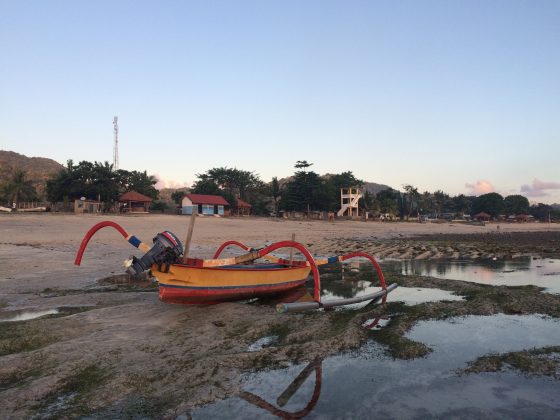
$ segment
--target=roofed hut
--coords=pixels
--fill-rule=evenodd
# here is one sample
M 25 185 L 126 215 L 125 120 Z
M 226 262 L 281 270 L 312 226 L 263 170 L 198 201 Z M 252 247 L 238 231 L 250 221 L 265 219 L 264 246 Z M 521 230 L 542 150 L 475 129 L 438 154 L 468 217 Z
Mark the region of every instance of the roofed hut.
M 153 200 L 149 197 L 135 191 L 130 191 L 123 194 L 119 197 L 119 208 L 121 212 L 136 213 L 148 213 L 151 204 Z
M 473 216 L 473 219 L 479 221 L 484 221 L 482 222 L 489 221 L 491 217 L 488 213 L 482 212 L 479 213 Z
M 229 215 L 229 204 L 223 197 L 215 195 L 193 194 L 186 194 L 183 198 L 182 202 L 181 213 L 188 215 L 192 213 L 195 206 L 199 215 L 210 215 L 225 216 Z
M 232 214 L 234 214 L 240 216 L 249 216 L 251 213 L 252 205 L 239 198 L 238 197 L 235 201 L 235 205 L 232 210 Z

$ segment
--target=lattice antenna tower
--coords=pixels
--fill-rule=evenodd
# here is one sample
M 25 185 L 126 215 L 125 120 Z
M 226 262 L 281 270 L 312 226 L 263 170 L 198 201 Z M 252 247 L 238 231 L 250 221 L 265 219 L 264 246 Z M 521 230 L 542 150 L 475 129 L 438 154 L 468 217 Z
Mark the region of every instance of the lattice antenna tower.
M 113 124 L 114 126 L 114 140 L 113 161 L 113 170 L 115 171 L 119 169 L 119 164 L 118 143 L 118 117 L 114 116 Z

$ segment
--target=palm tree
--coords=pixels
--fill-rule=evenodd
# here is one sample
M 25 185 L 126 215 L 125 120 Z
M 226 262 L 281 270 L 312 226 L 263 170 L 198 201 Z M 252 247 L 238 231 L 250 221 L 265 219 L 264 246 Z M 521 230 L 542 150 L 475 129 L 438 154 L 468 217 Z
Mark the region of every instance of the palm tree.
M 15 170 L 11 178 L 4 187 L 4 194 L 9 201 L 13 203 L 17 206 L 20 199 L 29 200 L 33 200 L 37 198 L 37 193 L 33 185 L 31 180 L 27 180 L 25 171 L 21 170 Z

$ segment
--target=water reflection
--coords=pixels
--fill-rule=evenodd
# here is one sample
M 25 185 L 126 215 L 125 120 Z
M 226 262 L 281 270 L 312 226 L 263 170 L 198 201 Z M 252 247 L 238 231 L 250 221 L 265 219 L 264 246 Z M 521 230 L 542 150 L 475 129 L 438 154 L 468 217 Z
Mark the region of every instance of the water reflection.
M 372 293 L 380 289 L 380 285 L 375 268 L 368 260 L 357 260 L 350 264 L 334 264 L 319 267 L 321 276 L 321 295 L 322 299 L 337 299 L 354 297 Z M 400 301 L 410 305 L 414 305 L 422 303 L 446 300 L 462 300 L 463 297 L 455 295 L 451 292 L 432 288 L 408 288 L 398 286 L 389 296 L 389 301 Z M 349 306 L 349 308 L 355 308 L 369 304 L 367 302 Z M 391 284 L 390 275 L 386 275 L 386 281 Z
M 338 263 L 319 267 L 321 278 L 321 296 L 331 298 L 349 298 L 372 292 L 380 289 L 380 282 L 376 272 L 372 264 L 364 261 L 356 260 L 348 264 Z
M 441 321 L 426 321 L 418 324 L 405 337 L 422 342 L 434 349 L 427 357 L 410 360 L 395 360 L 385 354 L 383 346 L 370 341 L 357 352 L 349 352 L 327 358 L 315 366 L 298 366 L 248 375 L 245 379 L 242 395 L 199 408 L 192 413 L 194 418 L 300 418 L 306 415 L 310 418 L 330 419 L 349 418 L 557 418 L 560 407 L 560 381 L 542 377 L 529 377 L 511 370 L 495 374 L 460 375 L 456 372 L 478 357 L 490 353 L 500 353 L 560 344 L 560 320 L 547 317 L 533 316 L 496 315 L 492 316 L 471 316 Z M 315 382 L 308 378 L 315 370 Z
M 474 282 L 493 285 L 505 285 L 512 286 L 533 285 L 546 288 L 548 293 L 560 293 L 560 259 L 534 259 L 529 256 L 511 260 L 499 260 L 457 261 L 436 261 L 416 260 L 394 261 L 384 263 L 394 270 L 398 270 L 405 275 L 417 275 Z
M 316 405 L 319 399 L 321 391 L 322 375 L 322 359 L 317 359 L 306 366 L 278 397 L 276 401 L 277 406 L 270 403 L 263 398 L 252 392 L 242 391 L 239 395 L 242 399 L 257 407 L 267 411 L 271 414 L 286 419 L 299 419 L 307 416 L 313 409 Z M 301 387 L 306 381 L 313 371 L 315 372 L 315 383 L 312 395 L 309 401 L 303 409 L 294 412 L 285 410 L 280 408 L 285 406 L 293 396 Z

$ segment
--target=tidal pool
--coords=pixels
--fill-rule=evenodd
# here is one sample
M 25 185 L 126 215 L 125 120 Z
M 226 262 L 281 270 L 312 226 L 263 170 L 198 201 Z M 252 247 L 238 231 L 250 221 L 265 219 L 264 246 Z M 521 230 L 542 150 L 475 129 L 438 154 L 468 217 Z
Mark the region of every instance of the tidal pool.
M 320 267 L 321 277 L 321 300 L 330 300 L 355 297 L 372 293 L 381 289 L 377 274 L 372 264 L 365 261 L 355 260 L 348 264 L 334 264 L 327 266 Z M 400 301 L 409 305 L 414 305 L 427 302 L 460 300 L 464 297 L 453 294 L 452 292 L 434 288 L 404 287 L 399 286 L 388 295 L 388 301 Z M 368 304 L 370 302 L 364 302 L 345 306 L 343 309 L 355 309 Z M 390 275 L 386 275 L 387 286 L 392 283 Z M 312 293 L 312 284 L 310 290 Z
M 548 293 L 560 294 L 560 259 L 536 259 L 529 257 L 523 257 L 510 260 L 447 261 L 435 260 L 437 261 L 416 260 L 394 261 L 384 263 L 392 269 L 397 270 L 406 275 L 419 275 L 445 279 L 452 279 L 492 285 L 520 286 L 525 285 L 533 285 L 545 288 Z
M 238 396 L 199 408 L 190 413 L 193 418 L 291 418 L 289 416 L 315 418 L 482 418 L 557 418 L 560 407 L 560 381 L 545 377 L 528 377 L 511 370 L 497 373 L 473 374 L 456 373 L 479 356 L 494 352 L 505 352 L 560 344 L 560 320 L 541 316 L 496 315 L 492 316 L 471 316 L 443 321 L 422 321 L 406 335 L 409 339 L 422 341 L 434 350 L 427 357 L 410 360 L 395 360 L 385 355 L 382 347 L 374 342 L 369 342 L 357 352 L 347 353 L 298 366 L 247 375 L 244 379 L 243 389 Z

